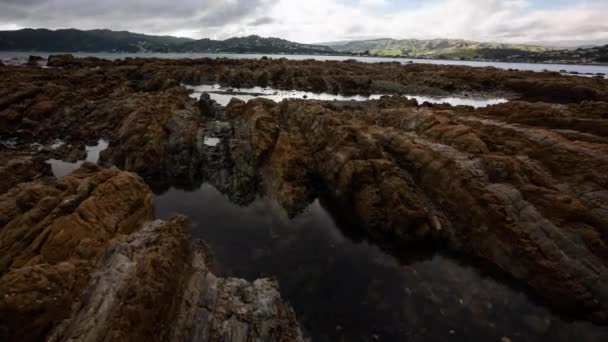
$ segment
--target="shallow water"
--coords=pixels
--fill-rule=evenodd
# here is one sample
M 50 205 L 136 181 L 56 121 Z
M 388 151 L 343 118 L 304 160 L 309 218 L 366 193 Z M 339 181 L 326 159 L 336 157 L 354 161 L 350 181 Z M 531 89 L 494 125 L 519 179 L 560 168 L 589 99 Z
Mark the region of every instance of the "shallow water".
M 165 58 L 169 59 L 188 58 L 218 58 L 241 59 L 258 59 L 265 57 L 276 59 L 284 58 L 292 60 L 304 60 L 311 59 L 321 61 L 336 61 L 355 60 L 366 63 L 397 62 L 404 64 L 413 63 L 447 65 L 462 65 L 476 67 L 493 67 L 501 69 L 510 69 L 532 71 L 551 71 L 558 72 L 562 71 L 594 74 L 601 73 L 608 74 L 608 65 L 587 65 L 565 64 L 517 63 L 492 62 L 447 60 L 419 59 L 380 57 L 332 56 L 320 55 L 291 55 L 269 54 L 220 54 L 198 53 L 93 53 L 81 52 L 72 54 L 78 57 L 95 57 L 114 60 L 118 59 L 133 58 Z M 30 52 L 0 51 L 0 60 L 4 60 L 10 62 L 12 59 L 16 63 L 25 63 L 30 55 L 40 56 L 46 58 L 50 55 L 58 53 L 40 52 Z
M 374 94 L 367 96 L 360 95 L 348 96 L 323 93 L 319 93 L 291 90 L 280 90 L 269 88 L 256 87 L 250 88 L 237 88 L 223 87 L 218 84 L 203 84 L 205 85 L 192 86 L 186 85 L 187 88 L 193 91 L 191 97 L 197 99 L 205 92 L 209 93 L 210 97 L 221 105 L 226 107 L 232 98 L 237 98 L 244 101 L 248 101 L 257 98 L 264 98 L 279 102 L 285 99 L 303 99 L 329 101 L 364 101 L 381 99 L 382 94 Z M 409 99 L 415 99 L 421 104 L 425 102 L 437 104 L 443 103 L 447 103 L 454 106 L 461 105 L 471 106 L 477 108 L 508 102 L 508 100 L 503 98 L 478 99 L 474 98 L 454 97 L 436 97 L 409 95 L 403 95 Z
M 248 206 L 238 206 L 210 185 L 206 184 L 193 193 L 172 189 L 155 197 L 157 217 L 167 219 L 178 213 L 186 214 L 192 221 L 192 236 L 207 241 L 213 255 L 213 268 L 218 275 L 240 277 L 251 280 L 261 277 L 273 277 L 278 280 L 283 298 L 293 306 L 307 334 L 317 341 L 500 341 L 503 336 L 513 341 L 608 341 L 608 331 L 588 323 L 565 321 L 530 300 L 527 295 L 446 256 L 413 254 L 397 258 L 386 253 L 376 245 L 349 233 L 349 227 L 339 227 L 332 215 L 317 199 L 305 211 L 293 219 L 288 219 L 279 206 L 266 197 L 260 197 Z
M 53 175 L 58 178 L 65 176 L 71 173 L 76 170 L 86 161 L 94 163 L 98 163 L 101 151 L 105 150 L 109 145 L 107 141 L 100 139 L 97 145 L 91 146 L 86 146 L 87 156 L 85 160 L 75 162 L 75 163 L 66 162 L 61 160 L 54 159 L 50 159 L 46 162 L 51 165 Z M 53 144 L 51 148 L 57 148 L 66 143 L 59 141 Z

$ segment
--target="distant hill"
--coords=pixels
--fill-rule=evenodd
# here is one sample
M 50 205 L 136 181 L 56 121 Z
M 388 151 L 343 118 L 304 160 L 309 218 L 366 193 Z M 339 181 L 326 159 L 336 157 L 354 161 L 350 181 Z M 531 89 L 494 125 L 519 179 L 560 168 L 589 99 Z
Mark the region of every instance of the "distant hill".
M 297 53 L 326 54 L 337 53 L 327 46 L 303 44 L 291 42 L 283 39 L 275 38 L 268 38 L 252 35 L 252 36 L 233 38 L 221 41 L 205 39 L 188 42 L 175 47 L 175 51 L 182 52 L 216 52 L 239 53 Z
M 548 51 L 536 53 L 529 53 L 526 58 L 529 62 L 560 63 L 594 64 L 602 63 L 600 64 L 608 64 L 608 45 L 598 46 L 584 48 L 580 48 L 573 50 L 569 49 Z
M 434 58 L 457 59 L 485 59 L 489 57 L 495 58 L 504 55 L 522 52 L 541 52 L 551 50 L 545 47 L 530 45 L 522 45 L 495 43 L 487 43 L 453 39 L 438 39 L 428 40 L 406 39 L 401 40 L 391 39 L 376 39 L 370 40 L 330 43 L 326 45 L 339 52 L 370 55 L 385 56 L 401 56 L 415 58 Z
M 14 31 L 0 31 L 0 51 L 67 52 L 125 52 L 226 53 L 300 54 L 335 55 L 352 55 L 464 60 L 479 60 L 513 62 L 533 62 L 585 64 L 608 63 L 608 45 L 604 46 L 574 49 L 554 49 L 535 45 L 490 43 L 453 39 L 418 40 L 414 39 L 379 39 L 356 41 L 347 41 L 317 44 L 301 44 L 277 38 L 266 38 L 254 35 L 221 40 L 180 38 L 169 36 L 155 36 L 122 31 L 100 30 L 90 30 L 86 31 L 74 29 L 57 30 L 39 29 L 25 29 Z
M 84 31 L 73 29 L 58 30 L 36 29 L 25 29 L 16 31 L 0 31 L 0 50 L 64 52 L 111 52 L 115 51 L 126 52 L 152 51 L 159 52 L 165 52 L 170 50 L 174 47 L 191 41 L 191 39 L 166 36 L 151 36 L 123 31 L 97 30 Z
M 327 54 L 336 53 L 330 48 L 325 46 L 302 44 L 276 38 L 265 38 L 257 36 L 251 36 L 239 38 L 233 38 L 222 41 L 206 39 L 198 40 L 165 36 L 153 36 L 122 31 L 100 30 L 93 30 L 85 31 L 73 29 L 58 30 L 36 29 L 25 29 L 16 31 L 0 31 L 0 51 L 28 51 L 51 52 L 200 52 L 257 53 L 288 53 L 311 54 Z

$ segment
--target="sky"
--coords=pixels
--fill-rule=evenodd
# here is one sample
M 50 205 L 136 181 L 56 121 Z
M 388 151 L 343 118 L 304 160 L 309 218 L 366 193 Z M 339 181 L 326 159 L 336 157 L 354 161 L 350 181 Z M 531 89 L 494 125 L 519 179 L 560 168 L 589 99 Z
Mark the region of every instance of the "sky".
M 99 28 L 195 38 L 225 39 L 236 36 L 257 35 L 282 38 L 303 43 L 312 43 L 375 38 L 416 38 L 420 39 L 447 38 L 516 43 L 608 43 L 608 0 L 363 0 L 108 0 L 0 0 L 0 30 L 14 30 L 28 27 L 57 29 L 62 28 L 94 29 Z

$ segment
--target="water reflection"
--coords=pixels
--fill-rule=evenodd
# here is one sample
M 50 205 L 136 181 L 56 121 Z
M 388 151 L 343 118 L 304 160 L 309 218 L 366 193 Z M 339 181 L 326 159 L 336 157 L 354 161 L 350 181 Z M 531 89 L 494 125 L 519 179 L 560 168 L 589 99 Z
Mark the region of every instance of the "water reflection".
M 73 163 L 55 159 L 50 159 L 46 162 L 51 165 L 53 175 L 57 178 L 59 178 L 67 175 L 78 169 L 85 161 L 96 163 L 99 161 L 101 151 L 105 150 L 109 145 L 107 141 L 100 139 L 96 145 L 92 146 L 85 146 L 87 156 L 85 160 L 79 161 Z M 52 148 L 57 148 L 65 144 L 64 142 L 60 142 L 60 146 L 58 141 L 52 145 Z
M 332 216 L 319 201 L 312 202 L 302 214 L 290 220 L 274 202 L 265 197 L 257 198 L 250 206 L 242 207 L 234 204 L 210 185 L 203 185 L 199 191 L 187 192 L 173 189 L 156 197 L 157 216 L 166 219 L 178 212 L 189 216 L 193 224 L 193 236 L 208 241 L 214 255 L 214 270 L 221 275 L 241 277 L 251 280 L 260 277 L 274 277 L 279 281 L 283 298 L 293 306 L 306 331 L 316 341 L 442 341 L 446 340 L 477 341 L 543 341 L 547 340 L 566 341 L 593 341 L 608 340 L 607 329 L 580 322 L 568 323 L 527 299 L 526 295 L 481 274 L 472 267 L 465 266 L 441 255 L 397 259 L 366 240 L 353 241 L 340 230 Z
M 250 88 L 240 88 L 236 89 L 222 86 L 218 84 L 205 84 L 196 86 L 185 86 L 189 89 L 194 90 L 190 97 L 198 99 L 204 91 L 209 93 L 211 98 L 223 106 L 227 106 L 232 98 L 236 98 L 247 101 L 260 97 L 279 102 L 285 99 L 303 99 L 329 101 L 364 101 L 381 99 L 382 94 L 374 94 L 367 96 L 360 95 L 348 96 L 324 93 L 319 93 L 291 90 L 280 90 L 269 88 L 256 87 Z M 403 96 L 409 99 L 415 99 L 421 104 L 425 102 L 436 104 L 447 103 L 453 106 L 464 105 L 471 106 L 477 108 L 508 102 L 508 100 L 503 98 L 496 98 L 484 99 L 457 97 L 438 97 L 407 95 Z

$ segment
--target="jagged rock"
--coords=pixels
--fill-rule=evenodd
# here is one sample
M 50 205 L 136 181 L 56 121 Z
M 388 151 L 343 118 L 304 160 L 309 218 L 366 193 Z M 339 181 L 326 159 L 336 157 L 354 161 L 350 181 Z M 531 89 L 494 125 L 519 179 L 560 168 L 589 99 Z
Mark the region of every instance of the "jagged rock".
M 569 121 L 601 115 L 603 105 L 586 103 L 561 109 L 540 105 L 510 104 L 478 110 L 445 106 L 420 107 L 387 98 L 373 104 L 345 106 L 313 101 L 292 100 L 277 104 L 261 100 L 230 104 L 225 116 L 236 126 L 232 145 L 253 158 L 253 163 L 233 152 L 236 163 L 267 171 L 265 178 L 286 208 L 308 197 L 302 195 L 320 187 L 314 180 L 321 181 L 321 191 L 329 193 L 338 204 L 357 218 L 372 236 L 390 238 L 417 243 L 422 240 L 445 240 L 450 248 L 485 260 L 534 289 L 559 309 L 601 322 L 608 320 L 608 283 L 603 275 L 607 273 L 608 190 L 605 176 L 608 172 L 608 150 L 602 128 L 578 125 L 586 130 L 587 141 L 569 140 L 573 133 L 544 127 L 541 121 L 527 115 L 532 107 L 557 121 L 561 115 L 549 113 L 556 110 Z M 515 106 L 526 109 L 525 113 L 504 110 Z M 509 122 L 531 122 L 532 126 L 514 125 Z
M 200 172 L 201 152 L 197 146 L 197 142 L 202 140 L 202 133 L 200 112 L 188 99 L 170 92 L 153 95 L 135 95 L 131 97 L 107 103 L 96 115 L 111 111 L 118 114 L 122 121 L 115 131 L 109 148 L 101 153 L 101 162 L 117 166 L 123 169 L 136 172 L 146 178 L 156 179 L 177 180 L 181 179 L 185 182 L 192 182 Z
M 185 218 L 179 217 L 167 222 L 152 220 L 152 193 L 137 175 L 115 169 L 102 169 L 86 162 L 81 169 L 61 179 L 50 179 L 18 185 L 0 198 L 0 252 L 0 340 L 36 341 L 40 340 L 59 341 L 143 340 L 158 341 L 303 341 L 301 332 L 292 309 L 281 300 L 276 282 L 263 278 L 250 283 L 243 280 L 219 278 L 210 273 L 207 263 L 208 250 L 202 243 L 192 248 Z
M 66 67 L 71 65 L 71 63 L 75 61 L 75 59 L 73 55 L 69 54 L 63 54 L 61 55 L 52 55 L 48 57 L 48 60 L 47 65 L 50 67 Z
M 45 59 L 39 56 L 35 56 L 31 55 L 32 56 L 29 56 L 27 64 L 29 66 L 38 66 L 40 61 L 41 63 Z
M 0 294 L 0 335 L 2 340 L 41 340 L 51 327 L 69 314 L 70 305 L 77 297 L 88 281 L 88 277 L 96 260 L 102 253 L 110 240 L 121 234 L 128 234 L 136 230 L 140 224 L 152 218 L 152 197 L 147 187 L 138 176 L 115 169 L 101 170 L 93 164 L 85 164 L 81 169 L 62 179 L 56 180 L 45 180 L 18 185 L 0 197 Z
M 80 301 L 74 308 L 71 316 L 52 332 L 49 341 L 147 340 L 152 341 L 223 341 L 245 342 L 253 340 L 274 341 L 303 341 L 299 327 L 292 309 L 282 302 L 275 282 L 265 278 L 250 283 L 240 279 L 225 279 L 216 277 L 208 269 L 206 258 L 207 250 L 203 244 L 192 252 L 186 231 L 187 219 L 179 217 L 168 222 L 156 221 L 144 225 L 141 230 L 114 242 L 108 247 L 105 255 L 100 258 L 89 285 Z
M 120 62 L 60 56 L 49 58 L 49 65 L 67 69 L 5 68 L 0 69 L 0 133 L 4 136 L 22 135 L 44 143 L 60 137 L 76 144 L 105 137 L 111 142 L 101 161 L 141 173 L 150 184 L 156 177 L 168 187 L 182 180 L 199 184 L 204 176 L 237 203 L 247 203 L 264 189 L 291 213 L 296 212 L 313 196 L 328 196 L 374 238 L 389 238 L 418 245 L 422 241 L 440 241 L 459 253 L 479 258 L 527 286 L 565 312 L 608 323 L 608 285 L 606 280 L 608 251 L 608 179 L 606 108 L 608 81 L 548 73 L 520 72 L 485 68 L 389 63 L 198 59 L 194 60 L 128 59 Z M 356 104 L 293 100 L 279 104 L 259 99 L 245 103 L 234 99 L 224 113 L 218 114 L 216 105 L 204 98 L 197 104 L 179 84 L 206 81 L 237 87 L 268 84 L 276 88 L 350 94 L 389 93 L 444 94 L 458 92 L 470 94 L 501 95 L 569 104 L 514 102 L 482 109 L 436 105 L 422 105 L 396 97 Z M 22 193 L 20 184 L 2 196 L 1 220 L 8 224 L 25 210 L 42 217 L 59 205 L 63 188 L 49 187 L 42 180 Z M 26 236 L 10 235 L 5 225 L 0 232 L 12 240 L 3 246 L 12 253 L 0 253 L 0 267 L 11 267 L 15 256 L 41 250 L 28 245 L 45 229 L 34 224 L 36 233 Z M 39 267 L 34 255 L 25 254 L 18 265 Z M 12 326 L 17 326 L 28 316 L 13 307 Z M 6 188 L 40 175 L 36 172 L 7 182 Z M 49 322 L 33 320 L 31 334 L 40 333 Z M 53 319 L 66 313 L 45 302 Z M 211 136 L 222 139 L 218 146 L 207 146 L 204 139 Z M 47 277 L 59 272 L 53 268 L 35 273 Z M 83 263 L 90 267 L 93 256 Z
M 199 99 L 198 105 L 202 115 L 214 119 L 219 120 L 223 119 L 223 110 L 222 106 L 215 101 L 211 99 L 210 95 L 207 93 L 202 93 Z
M 169 80 L 190 83 L 217 82 L 236 88 L 259 86 L 272 86 L 276 88 L 347 94 L 392 93 L 423 93 L 431 95 L 445 95 L 456 92 L 461 93 L 516 93 L 527 99 L 542 100 L 554 102 L 579 102 L 585 100 L 605 101 L 608 97 L 608 84 L 606 80 L 581 77 L 574 78 L 555 73 L 545 73 L 472 67 L 422 64 L 374 63 L 326 61 L 255 60 L 189 59 L 130 59 L 110 61 L 93 58 L 75 58 L 64 55 L 49 57 L 49 66 L 88 68 L 100 66 L 121 67 L 138 66 L 148 77 L 140 77 L 143 83 L 163 84 Z
M 71 316 L 50 334 L 50 341 L 95 341 L 160 340 L 171 327 L 170 313 L 174 296 L 179 290 L 181 276 L 187 272 L 190 251 L 188 238 L 184 232 L 185 221 L 182 217 L 169 222 L 157 221 L 145 224 L 142 228 L 132 234 L 111 242 L 95 267 L 88 285 L 77 304 L 73 308 Z

